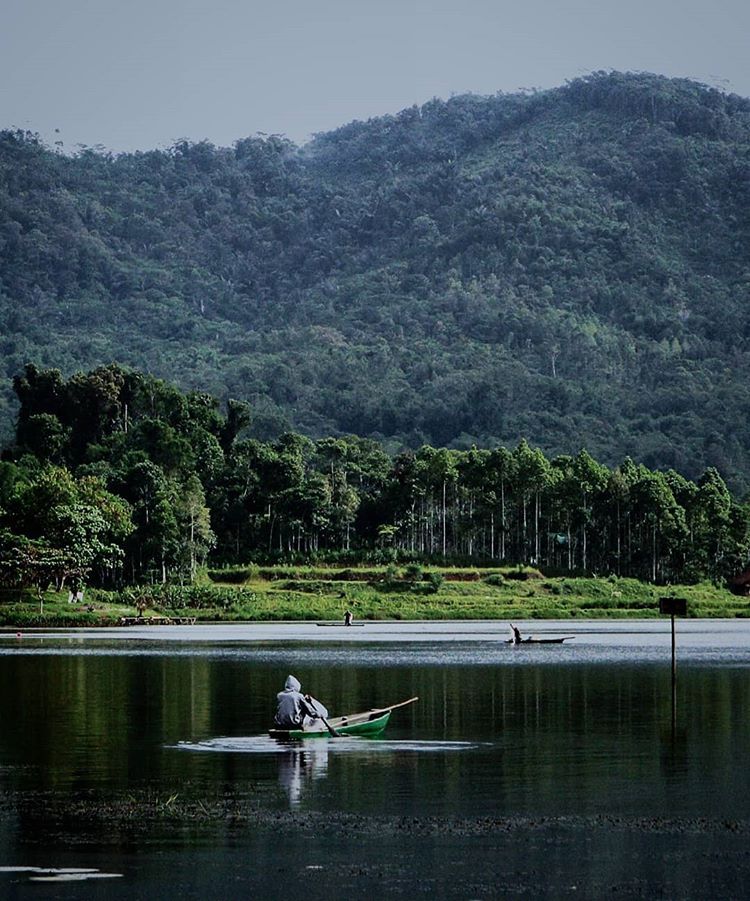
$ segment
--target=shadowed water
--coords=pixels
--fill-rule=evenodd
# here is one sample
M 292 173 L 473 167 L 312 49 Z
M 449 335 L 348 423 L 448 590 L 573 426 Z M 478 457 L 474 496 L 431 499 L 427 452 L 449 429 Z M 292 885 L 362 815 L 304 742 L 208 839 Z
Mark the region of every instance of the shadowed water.
M 509 646 L 497 623 L 370 624 L 351 631 L 307 624 L 79 633 L 9 634 L 0 637 L 0 897 L 41 897 L 22 867 L 90 869 L 123 877 L 67 886 L 65 897 L 234 897 L 243 892 L 272 897 L 330 897 L 332 887 L 309 881 L 319 865 L 336 886 L 332 894 L 429 893 L 447 897 L 547 896 L 692 897 L 740 897 L 749 862 L 745 852 L 750 778 L 743 763 L 750 739 L 750 628 L 743 622 L 679 622 L 677 709 L 672 711 L 669 623 L 521 624 L 524 634 L 576 636 L 564 645 Z M 384 736 L 375 740 L 350 736 L 281 743 L 267 736 L 276 694 L 291 671 L 338 716 L 419 696 L 419 703 L 394 711 Z M 99 806 L 111 820 L 85 820 Z M 151 815 L 129 813 L 145 800 Z M 282 851 L 287 839 L 298 850 L 291 858 Z

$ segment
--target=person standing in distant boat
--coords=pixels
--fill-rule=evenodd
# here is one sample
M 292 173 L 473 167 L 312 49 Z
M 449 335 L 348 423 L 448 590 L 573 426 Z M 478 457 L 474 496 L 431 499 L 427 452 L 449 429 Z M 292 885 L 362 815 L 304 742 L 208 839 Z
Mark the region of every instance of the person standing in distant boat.
M 346 610 L 344 616 L 344 626 L 352 626 L 353 615 L 350 610 Z
M 512 638 L 514 644 L 518 644 L 522 643 L 522 637 L 519 629 L 512 624 L 510 624 L 513 634 L 513 640 Z
M 275 719 L 276 726 L 282 729 L 308 729 L 316 719 L 325 718 L 329 715 L 325 706 L 309 695 L 301 693 L 301 683 L 293 675 L 289 675 L 286 680 L 284 690 L 277 694 L 277 708 Z

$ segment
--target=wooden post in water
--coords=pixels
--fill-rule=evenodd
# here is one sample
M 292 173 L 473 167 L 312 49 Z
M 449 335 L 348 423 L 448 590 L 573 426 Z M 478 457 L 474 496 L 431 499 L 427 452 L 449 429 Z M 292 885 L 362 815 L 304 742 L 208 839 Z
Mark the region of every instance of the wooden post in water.
M 671 695 L 672 729 L 673 737 L 676 729 L 677 692 L 676 687 L 676 649 L 675 616 L 687 616 L 687 602 L 685 598 L 663 597 L 659 601 L 659 612 L 663 615 L 670 615 L 671 619 Z

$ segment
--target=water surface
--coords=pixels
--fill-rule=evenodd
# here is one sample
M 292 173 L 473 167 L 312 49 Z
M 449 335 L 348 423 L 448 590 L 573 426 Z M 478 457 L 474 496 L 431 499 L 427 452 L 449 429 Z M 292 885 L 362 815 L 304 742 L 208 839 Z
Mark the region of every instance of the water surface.
M 64 885 L 65 897 L 293 897 L 427 893 L 445 897 L 600 897 L 603 893 L 626 897 L 740 897 L 748 871 L 747 840 L 750 626 L 743 621 L 681 621 L 678 625 L 677 709 L 672 708 L 669 621 L 519 623 L 524 634 L 576 636 L 564 645 L 508 646 L 506 631 L 496 623 L 367 624 L 357 630 L 296 624 L 11 633 L 0 637 L 0 896 L 43 898 L 31 871 L 2 871 L 1 867 L 96 869 L 102 878 Z M 281 744 L 267 737 L 276 694 L 292 671 L 334 714 L 379 707 L 418 695 L 420 702 L 395 712 L 381 740 L 342 738 Z M 80 813 L 88 805 L 114 811 L 88 827 Z M 125 815 L 148 800 L 149 816 Z M 196 816 L 171 815 L 180 803 Z

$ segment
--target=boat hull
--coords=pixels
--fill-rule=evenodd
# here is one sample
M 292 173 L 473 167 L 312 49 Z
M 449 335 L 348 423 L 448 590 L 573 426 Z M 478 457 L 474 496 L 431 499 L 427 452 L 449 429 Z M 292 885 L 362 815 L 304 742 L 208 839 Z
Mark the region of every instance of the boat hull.
M 334 731 L 341 735 L 367 736 L 371 737 L 380 734 L 385 728 L 389 720 L 391 711 L 389 710 L 385 712 L 363 713 L 328 719 L 329 723 Z M 298 729 L 289 730 L 275 729 L 270 729 L 268 734 L 272 737 L 284 740 L 291 739 L 326 738 L 332 735 L 321 721 L 316 721 L 313 729 L 306 730 Z
M 566 636 L 568 637 L 541 639 L 536 639 L 530 638 L 524 639 L 520 642 L 515 642 L 513 639 L 509 639 L 506 643 L 516 646 L 519 646 L 531 644 L 561 644 L 567 640 L 571 640 L 575 636 Z

